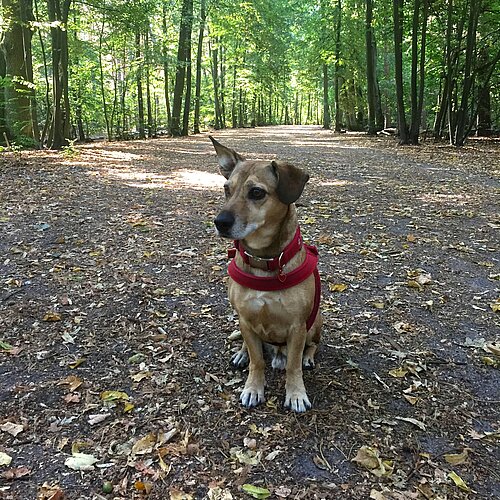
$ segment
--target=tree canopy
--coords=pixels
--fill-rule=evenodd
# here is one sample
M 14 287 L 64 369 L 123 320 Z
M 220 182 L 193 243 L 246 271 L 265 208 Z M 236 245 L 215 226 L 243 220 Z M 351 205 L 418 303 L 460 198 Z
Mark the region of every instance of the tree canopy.
M 209 128 L 321 123 L 325 128 L 374 132 L 396 128 L 401 142 L 417 144 L 422 131 L 460 146 L 470 134 L 489 135 L 500 129 L 500 50 L 496 42 L 500 29 L 500 5 L 494 0 L 395 0 L 391 3 L 377 0 L 243 0 L 239 1 L 189 0 L 85 0 L 2 0 L 0 70 L 0 127 L 4 140 L 23 145 L 43 145 L 57 149 L 76 139 L 83 140 L 104 135 L 108 140 L 153 137 L 159 134 L 183 135 Z

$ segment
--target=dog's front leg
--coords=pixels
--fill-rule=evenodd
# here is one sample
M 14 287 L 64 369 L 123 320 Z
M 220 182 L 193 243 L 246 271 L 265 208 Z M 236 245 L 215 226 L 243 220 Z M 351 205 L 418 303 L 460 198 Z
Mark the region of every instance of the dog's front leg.
M 240 396 L 240 400 L 243 405 L 248 408 L 259 405 L 265 401 L 264 393 L 265 379 L 265 363 L 263 355 L 263 345 L 261 340 L 240 318 L 240 324 L 241 332 L 247 348 L 249 357 L 249 373 L 243 390 Z
M 296 331 L 290 335 L 287 344 L 286 384 L 286 390 L 285 407 L 297 412 L 304 412 L 312 407 L 308 398 L 303 381 L 302 360 L 306 337 L 305 324 L 304 327 Z

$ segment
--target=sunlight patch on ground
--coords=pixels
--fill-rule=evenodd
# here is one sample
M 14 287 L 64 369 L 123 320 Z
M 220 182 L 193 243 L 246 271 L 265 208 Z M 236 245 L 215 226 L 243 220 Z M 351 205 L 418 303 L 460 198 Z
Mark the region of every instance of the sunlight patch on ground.
M 420 200 L 433 203 L 453 203 L 458 205 L 462 205 L 470 201 L 470 197 L 462 194 L 452 194 L 432 193 L 428 193 L 430 194 L 425 194 L 418 197 Z
M 127 169 L 106 168 L 105 176 L 114 180 L 123 181 L 127 186 L 144 189 L 173 189 L 186 188 L 200 190 L 209 190 L 218 191 L 222 189 L 225 180 L 222 175 L 209 172 L 186 169 L 182 169 L 164 174 L 146 171 Z M 104 172 L 91 171 L 88 175 L 101 176 Z
M 320 186 L 332 186 L 339 187 L 346 186 L 353 183 L 350 181 L 338 179 L 333 179 L 335 180 L 324 181 L 319 183 Z

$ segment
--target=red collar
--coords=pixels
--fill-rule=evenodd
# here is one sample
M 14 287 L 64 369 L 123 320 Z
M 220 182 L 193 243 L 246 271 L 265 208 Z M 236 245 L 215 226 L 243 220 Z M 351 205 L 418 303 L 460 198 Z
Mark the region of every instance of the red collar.
M 313 308 L 306 325 L 308 331 L 315 320 L 319 307 L 321 288 L 319 274 L 317 270 L 318 254 L 316 247 L 304 244 L 301 235 L 299 226 L 297 229 L 293 239 L 285 248 L 278 257 L 263 260 L 267 263 L 267 270 L 272 271 L 278 270 L 277 275 L 265 277 L 256 276 L 252 274 L 244 272 L 237 266 L 235 256 L 238 250 L 244 262 L 253 267 L 251 263 L 252 256 L 245 252 L 244 248 L 238 240 L 234 242 L 235 248 L 229 249 L 228 253 L 228 257 L 232 259 L 228 268 L 228 273 L 233 280 L 242 286 L 256 290 L 263 291 L 276 291 L 290 288 L 297 285 L 306 279 L 313 273 L 315 276 L 315 295 Z M 306 250 L 306 257 L 301 265 L 289 273 L 284 273 L 283 268 L 304 246 Z

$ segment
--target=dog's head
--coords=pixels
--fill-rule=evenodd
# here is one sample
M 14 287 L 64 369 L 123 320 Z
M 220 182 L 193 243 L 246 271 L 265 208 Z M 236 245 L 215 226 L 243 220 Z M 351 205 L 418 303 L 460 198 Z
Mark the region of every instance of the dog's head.
M 220 236 L 237 240 L 243 239 L 265 225 L 271 225 L 282 220 L 288 211 L 288 206 L 296 201 L 300 196 L 310 176 L 300 169 L 288 163 L 279 161 L 253 160 L 245 160 L 240 154 L 224 146 L 210 136 L 216 151 L 221 172 L 227 180 L 224 186 L 226 195 L 226 201 L 221 211 L 215 219 L 215 225 Z

